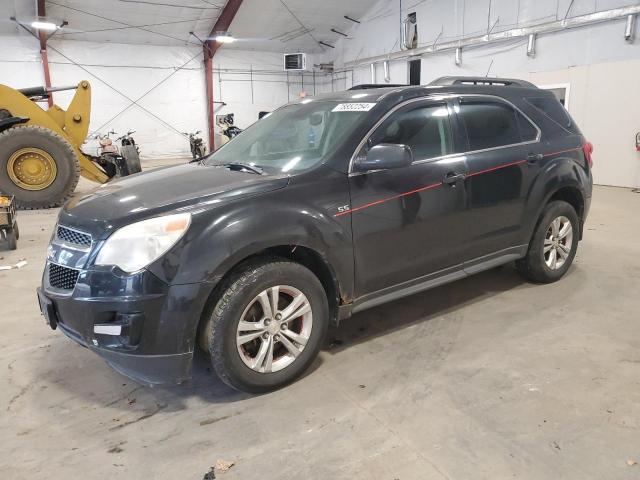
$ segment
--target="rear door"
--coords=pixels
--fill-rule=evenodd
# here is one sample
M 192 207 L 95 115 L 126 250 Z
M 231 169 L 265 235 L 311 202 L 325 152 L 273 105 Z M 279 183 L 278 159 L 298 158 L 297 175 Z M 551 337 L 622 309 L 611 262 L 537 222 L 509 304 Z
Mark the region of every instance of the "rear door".
M 469 170 L 465 182 L 468 206 L 464 218 L 469 242 L 465 254 L 465 262 L 492 254 L 509 254 L 511 249 L 517 245 L 523 225 L 523 217 L 528 189 L 538 172 L 541 158 L 540 131 L 536 125 L 511 103 L 494 96 L 471 95 L 458 98 L 455 108 L 459 127 L 466 133 L 467 142 L 466 157 Z

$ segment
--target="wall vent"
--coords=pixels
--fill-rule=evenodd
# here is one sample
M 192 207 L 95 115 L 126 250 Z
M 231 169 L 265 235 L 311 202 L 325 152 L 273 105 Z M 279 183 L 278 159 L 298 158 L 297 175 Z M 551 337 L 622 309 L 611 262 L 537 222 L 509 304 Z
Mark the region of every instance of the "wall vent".
M 306 70 L 306 54 L 302 53 L 296 53 L 292 54 L 284 54 L 284 70 L 289 71 L 299 71 Z

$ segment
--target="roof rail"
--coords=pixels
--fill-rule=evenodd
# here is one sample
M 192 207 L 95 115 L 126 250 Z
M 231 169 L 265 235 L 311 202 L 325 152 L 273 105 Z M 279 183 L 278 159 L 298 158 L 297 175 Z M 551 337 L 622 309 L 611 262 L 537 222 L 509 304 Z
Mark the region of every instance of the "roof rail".
M 481 85 L 504 86 L 513 86 L 529 88 L 538 88 L 533 84 L 524 80 L 506 78 L 484 77 L 460 76 L 444 76 L 446 77 L 441 77 L 429 83 L 429 86 L 465 85 Z
M 347 90 L 362 90 L 369 89 L 388 88 L 393 88 L 410 86 L 406 84 L 360 84 L 351 87 Z

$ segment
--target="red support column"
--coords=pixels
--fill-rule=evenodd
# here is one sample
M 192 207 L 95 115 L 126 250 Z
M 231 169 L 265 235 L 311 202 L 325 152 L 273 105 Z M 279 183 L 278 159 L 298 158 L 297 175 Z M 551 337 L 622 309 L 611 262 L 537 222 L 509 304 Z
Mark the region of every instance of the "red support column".
M 243 1 L 244 0 L 229 0 L 222 11 L 203 46 L 207 104 L 207 109 L 208 131 L 210 151 L 215 149 L 214 133 L 215 131 L 215 116 L 213 86 L 213 57 L 218 49 L 221 45 L 220 43 L 210 39 L 220 32 L 226 32 L 234 18 Z
M 38 32 L 40 44 L 40 52 L 43 69 L 45 85 L 48 89 L 51 87 L 50 71 L 49 69 L 47 49 L 47 33 L 41 30 Z M 37 13 L 38 17 L 46 17 L 45 0 L 37 0 Z M 53 102 L 52 93 L 50 93 L 47 99 L 49 107 L 53 107 Z

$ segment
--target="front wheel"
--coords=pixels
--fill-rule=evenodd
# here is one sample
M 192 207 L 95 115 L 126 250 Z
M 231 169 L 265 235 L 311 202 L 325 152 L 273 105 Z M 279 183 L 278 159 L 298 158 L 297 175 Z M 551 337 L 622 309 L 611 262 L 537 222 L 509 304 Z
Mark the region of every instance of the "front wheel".
M 301 264 L 279 259 L 248 264 L 236 272 L 221 288 L 221 293 L 213 310 L 206 319 L 200 334 L 200 345 L 210 353 L 214 370 L 225 383 L 236 389 L 252 393 L 261 393 L 277 389 L 293 381 L 303 374 L 316 357 L 327 331 L 329 315 L 326 294 L 317 277 Z
M 578 244 L 580 227 L 579 219 L 575 210 L 569 203 L 562 201 L 553 201 L 547 205 L 532 237 L 526 257 L 515 262 L 519 271 L 526 279 L 539 283 L 549 283 L 559 280 L 568 270 L 572 263 L 576 253 Z

